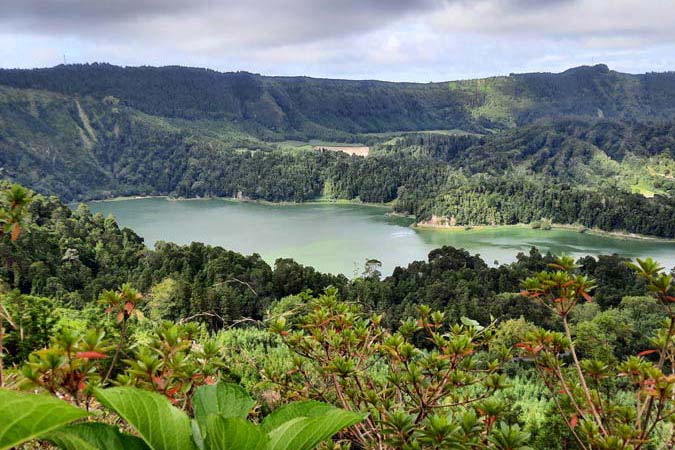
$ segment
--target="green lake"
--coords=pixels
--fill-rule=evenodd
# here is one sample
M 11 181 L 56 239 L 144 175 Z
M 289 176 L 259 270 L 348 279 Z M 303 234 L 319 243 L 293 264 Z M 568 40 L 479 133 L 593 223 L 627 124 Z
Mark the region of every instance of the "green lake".
M 490 264 L 513 262 L 519 252 L 528 252 L 532 246 L 558 254 L 563 253 L 575 256 L 617 253 L 631 258 L 651 256 L 669 268 L 675 266 L 675 242 L 648 240 L 621 239 L 566 230 L 533 230 L 526 227 L 508 227 L 467 231 L 413 230 L 408 219 L 387 216 L 387 208 L 345 204 L 272 205 L 221 200 L 170 200 L 159 198 L 149 198 L 88 203 L 91 211 L 112 214 L 122 226 L 129 227 L 142 236 L 149 247 L 160 240 L 185 244 L 194 241 L 220 246 L 246 254 L 257 253 L 272 265 L 276 258 L 289 257 L 324 272 L 342 273 L 350 277 L 360 273 L 367 257 L 381 260 L 383 274 L 390 274 L 396 266 L 404 266 L 415 260 L 424 260 L 432 249 L 447 245 L 463 248 L 480 255 Z

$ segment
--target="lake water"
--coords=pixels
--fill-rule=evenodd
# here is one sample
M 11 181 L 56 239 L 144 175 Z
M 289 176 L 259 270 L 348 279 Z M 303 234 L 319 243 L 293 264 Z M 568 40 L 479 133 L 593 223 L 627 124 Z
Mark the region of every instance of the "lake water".
M 157 198 L 91 202 L 88 207 L 94 212 L 113 215 L 121 225 L 132 229 L 144 238 L 147 245 L 152 247 L 156 241 L 161 240 L 185 244 L 194 241 L 220 246 L 245 254 L 258 253 L 271 264 L 279 257 L 289 257 L 324 272 L 342 273 L 350 277 L 360 273 L 367 257 L 381 260 L 383 274 L 390 274 L 396 266 L 404 266 L 415 260 L 424 260 L 432 249 L 447 245 L 464 248 L 474 254 L 480 254 L 489 264 L 513 262 L 518 252 L 528 252 L 532 246 L 558 254 L 563 253 L 575 256 L 619 253 L 632 258 L 651 256 L 669 268 L 675 266 L 675 242 L 618 239 L 564 230 L 543 231 L 517 227 L 467 231 L 415 230 L 409 227 L 409 220 L 387 216 L 385 207 L 333 204 L 275 205 L 235 202 L 223 200 L 170 200 Z

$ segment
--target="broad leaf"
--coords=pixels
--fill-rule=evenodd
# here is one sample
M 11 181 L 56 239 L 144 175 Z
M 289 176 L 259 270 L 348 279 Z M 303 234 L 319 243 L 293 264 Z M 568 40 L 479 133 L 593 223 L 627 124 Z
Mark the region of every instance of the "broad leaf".
M 84 423 L 62 427 L 44 436 L 45 439 L 56 445 L 61 449 L 68 450 L 145 450 L 149 449 L 148 445 L 140 438 L 127 434 L 121 433 L 118 428 L 107 424 L 97 423 Z
M 323 415 L 334 410 L 338 410 L 334 406 L 321 402 L 308 400 L 290 403 L 279 408 L 265 418 L 261 424 L 262 429 L 267 433 L 288 421 L 300 417 L 311 417 Z
M 0 389 L 0 449 L 4 450 L 38 437 L 68 423 L 88 415 L 87 411 L 75 407 L 59 399 L 46 395 L 37 395 Z
M 273 430 L 268 434 L 271 439 L 268 450 L 309 450 L 313 449 L 320 443 L 330 438 L 335 434 L 342 429 L 360 422 L 365 418 L 365 415 L 347 411 L 336 409 L 321 416 L 311 417 L 300 417 L 286 422 Z
M 103 405 L 113 410 L 137 430 L 139 434 L 152 450 L 193 450 L 197 448 L 192 438 L 192 433 L 190 419 L 185 413 L 171 405 L 167 398 L 159 394 L 128 387 L 116 387 L 118 388 L 100 389 L 95 390 L 96 397 Z
M 204 433 L 207 420 L 210 415 L 214 414 L 224 418 L 240 418 L 245 419 L 250 411 L 254 407 L 255 402 L 243 388 L 235 384 L 227 383 L 218 383 L 214 385 L 205 385 L 200 387 L 196 390 L 192 400 L 195 417 Z
M 204 442 L 201 430 L 198 422 L 194 419 L 192 419 L 191 422 L 192 437 L 197 446 L 200 450 L 204 450 Z
M 242 418 L 226 418 L 216 415 L 210 415 L 207 419 L 206 426 L 207 434 L 206 432 L 205 447 L 206 450 L 266 450 L 269 439 L 267 435 L 258 427 Z

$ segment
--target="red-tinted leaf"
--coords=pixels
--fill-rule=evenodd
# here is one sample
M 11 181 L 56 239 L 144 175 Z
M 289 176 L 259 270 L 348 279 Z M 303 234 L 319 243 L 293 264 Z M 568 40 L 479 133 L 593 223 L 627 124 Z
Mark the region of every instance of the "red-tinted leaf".
M 116 317 L 117 322 L 120 323 L 123 321 L 124 317 L 124 312 L 119 312 Z
M 180 390 L 181 386 L 181 384 L 178 385 L 166 391 L 167 395 L 171 397 L 174 397 L 176 393 Z
M 126 302 L 125 306 L 124 307 L 127 313 L 127 314 L 131 314 L 134 308 L 134 305 L 130 302 Z
M 637 356 L 644 356 L 658 352 L 658 350 L 654 349 L 649 349 L 651 350 L 646 350 L 638 353 Z
M 160 389 L 164 389 L 165 383 L 163 379 L 157 376 L 153 376 L 155 377 L 152 377 L 153 381 L 158 388 Z
M 578 416 L 576 415 L 572 415 L 570 419 L 570 426 L 571 428 L 575 428 L 578 422 Z
M 592 302 L 592 297 L 586 292 L 582 291 L 581 294 L 588 302 Z
M 93 351 L 86 351 L 84 352 L 78 352 L 76 355 L 77 358 L 86 359 L 104 359 L 108 356 L 104 354 L 99 352 Z

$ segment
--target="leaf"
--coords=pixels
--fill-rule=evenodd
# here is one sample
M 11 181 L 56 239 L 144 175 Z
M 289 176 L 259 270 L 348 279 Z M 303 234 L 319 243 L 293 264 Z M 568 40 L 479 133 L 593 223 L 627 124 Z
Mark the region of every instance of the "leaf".
M 464 324 L 465 326 L 469 326 L 473 327 L 478 328 L 480 327 L 480 323 L 477 321 L 464 316 L 463 315 L 460 319 L 463 325 Z
M 316 401 L 301 401 L 290 403 L 279 408 L 266 417 L 261 424 L 263 431 L 268 432 L 278 427 L 288 421 L 300 417 L 311 417 L 323 415 L 330 411 L 338 409 L 328 404 Z
M 313 449 L 320 443 L 330 438 L 335 434 L 342 429 L 360 422 L 365 418 L 366 415 L 338 409 L 335 409 L 322 416 L 312 417 L 303 417 L 290 420 L 268 433 L 271 439 L 268 450 L 309 450 Z
M 654 349 L 650 349 L 638 353 L 637 356 L 644 356 L 658 352 L 658 350 Z
M 118 428 L 107 424 L 97 423 L 84 423 L 62 427 L 44 436 L 45 439 L 65 450 L 145 450 L 149 449 L 148 445 L 140 438 L 127 434 L 121 433 Z
M 220 382 L 214 385 L 207 385 L 199 387 L 195 392 L 192 400 L 194 409 L 195 418 L 204 433 L 207 419 L 210 415 L 214 414 L 224 418 L 232 418 L 236 417 L 245 419 L 250 411 L 254 407 L 255 402 L 243 388 L 235 384 Z
M 204 442 L 200 428 L 200 427 L 198 423 L 195 419 L 191 419 L 191 427 L 193 439 L 197 446 L 200 450 L 204 450 Z
M 56 398 L 46 395 L 38 395 L 12 391 L 0 388 L 0 450 L 7 449 L 40 436 L 70 422 L 88 416 L 87 412 Z
M 210 450 L 266 450 L 269 438 L 260 428 L 240 417 L 223 418 L 222 416 L 211 414 L 206 421 L 206 430 L 205 449 Z
M 93 351 L 86 351 L 82 352 L 78 352 L 76 355 L 77 358 L 84 359 L 106 359 L 108 356 L 105 354 L 99 352 Z
M 184 412 L 172 406 L 167 398 L 159 394 L 128 387 L 118 387 L 106 389 L 95 389 L 95 396 L 103 405 L 113 410 L 137 430 L 140 436 L 152 450 L 193 450 L 197 448 L 192 438 L 190 419 Z

